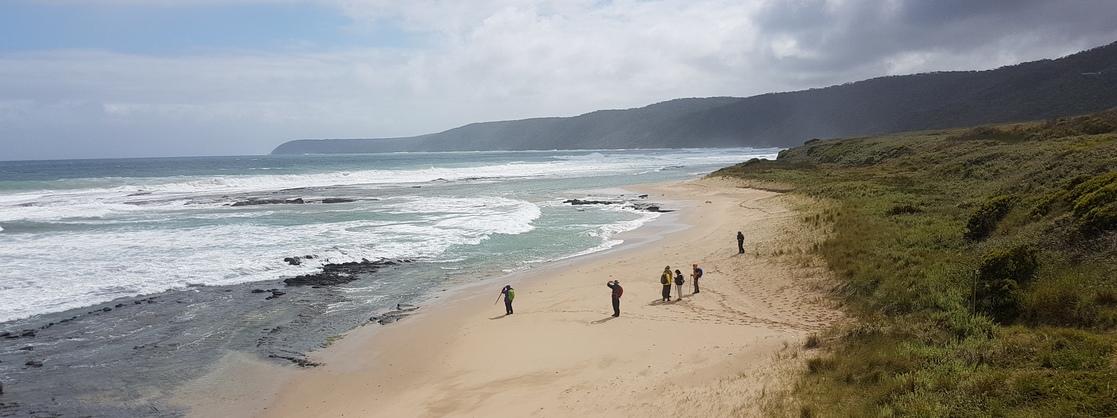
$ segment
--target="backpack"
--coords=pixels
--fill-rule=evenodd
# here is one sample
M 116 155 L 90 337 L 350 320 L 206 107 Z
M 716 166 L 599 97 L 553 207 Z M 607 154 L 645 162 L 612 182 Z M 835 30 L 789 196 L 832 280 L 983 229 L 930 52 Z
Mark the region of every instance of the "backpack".
M 618 284 L 614 286 L 613 291 L 613 296 L 617 298 L 620 298 L 623 294 L 623 287 L 622 287 Z
M 680 273 L 676 275 L 674 280 L 676 285 L 681 285 L 685 283 L 685 281 L 684 276 Z
M 701 278 L 703 276 L 704 272 L 702 268 L 698 268 L 696 271 L 695 279 Z
M 661 284 L 665 285 L 669 285 L 670 284 L 670 280 L 668 275 L 664 274 L 661 274 Z

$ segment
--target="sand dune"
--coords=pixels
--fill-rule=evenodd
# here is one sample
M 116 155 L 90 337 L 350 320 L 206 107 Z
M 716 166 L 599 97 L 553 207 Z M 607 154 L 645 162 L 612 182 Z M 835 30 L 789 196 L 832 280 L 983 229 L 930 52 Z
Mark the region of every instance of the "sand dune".
M 830 308 L 821 291 L 827 286 L 825 270 L 803 250 L 819 239 L 819 233 L 800 225 L 790 197 L 767 191 L 742 188 L 726 180 L 703 180 L 639 188 L 678 211 L 673 221 L 687 228 L 672 227 L 671 220 L 630 233 L 628 243 L 606 254 L 579 258 L 508 279 L 518 290 L 515 315 L 504 316 L 503 306 L 491 304 L 503 282 L 461 292 L 405 322 L 385 327 L 367 326 L 314 356 L 326 366 L 295 373 L 268 373 L 260 363 L 229 366 L 203 380 L 205 389 L 184 397 L 197 416 L 337 417 L 342 416 L 461 416 L 494 417 L 558 416 L 748 416 L 764 413 L 763 406 L 778 396 L 801 361 L 793 358 L 805 337 L 840 320 L 842 314 Z M 665 264 L 689 273 L 693 261 L 706 268 L 701 294 L 693 295 L 688 281 L 682 301 L 660 302 L 658 275 Z M 619 279 L 625 288 L 621 317 L 612 319 L 607 279 Z M 747 253 L 738 256 L 733 235 L 740 229 L 747 235 Z

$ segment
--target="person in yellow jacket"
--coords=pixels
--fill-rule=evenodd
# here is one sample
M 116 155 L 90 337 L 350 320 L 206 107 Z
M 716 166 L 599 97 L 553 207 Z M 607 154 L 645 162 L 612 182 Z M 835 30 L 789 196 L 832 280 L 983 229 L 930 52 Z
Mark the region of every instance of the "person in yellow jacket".
M 662 301 L 666 302 L 670 302 L 671 287 L 673 280 L 673 275 L 670 266 L 666 266 L 661 276 L 662 294 Z

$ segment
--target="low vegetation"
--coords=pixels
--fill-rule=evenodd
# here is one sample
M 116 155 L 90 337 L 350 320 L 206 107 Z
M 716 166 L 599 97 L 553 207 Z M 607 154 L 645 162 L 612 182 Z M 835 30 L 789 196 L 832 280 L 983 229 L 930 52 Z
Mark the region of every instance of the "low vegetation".
M 811 142 L 782 152 L 778 161 L 752 161 L 718 171 L 713 175 L 745 178 L 757 184 L 782 185 L 800 193 L 832 203 L 807 217 L 826 220 L 832 229 L 827 240 L 814 248 L 841 282 L 835 293 L 857 320 L 834 331 L 821 356 L 812 358 L 797 387 L 798 415 L 836 416 L 1117 416 L 1117 110 L 1034 123 Z

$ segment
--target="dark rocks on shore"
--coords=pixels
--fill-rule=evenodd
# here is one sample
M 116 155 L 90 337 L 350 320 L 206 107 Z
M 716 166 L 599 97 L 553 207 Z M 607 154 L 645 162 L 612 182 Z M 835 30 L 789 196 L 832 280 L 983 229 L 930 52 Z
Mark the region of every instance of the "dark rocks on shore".
M 673 211 L 664 209 L 656 203 L 644 202 L 627 202 L 626 207 L 636 210 L 650 212 L 664 213 Z M 626 203 L 621 201 L 597 200 L 569 199 L 562 202 L 564 203 L 576 206 L 587 205 L 614 205 Z M 643 194 L 638 196 L 639 198 L 644 199 L 649 195 Z
M 305 202 L 302 198 L 286 199 L 267 199 L 249 198 L 251 199 L 234 202 L 230 206 L 234 207 L 259 205 L 278 204 L 304 204 Z
M 323 286 L 338 285 L 350 282 L 359 278 L 359 274 L 373 273 L 383 267 L 397 265 L 399 262 L 391 260 L 386 260 L 370 261 L 366 259 L 359 262 L 334 263 L 323 265 L 321 272 L 303 275 L 285 279 L 284 282 L 287 286 Z
M 369 322 L 375 322 L 381 325 L 387 325 L 398 321 L 408 316 L 420 308 L 418 306 L 407 304 L 397 304 L 396 309 L 377 315 L 370 317 Z
M 345 203 L 349 203 L 357 201 L 355 199 L 343 198 L 325 198 L 321 200 L 321 203 L 326 204 Z
M 183 415 L 164 394 L 170 394 L 184 382 L 200 376 L 231 349 L 265 357 L 269 362 L 294 367 L 316 367 L 316 359 L 306 354 L 323 346 L 323 341 L 366 323 L 370 315 L 388 309 L 413 309 L 405 305 L 355 303 L 352 294 L 326 285 L 320 292 L 307 288 L 284 287 L 280 280 L 171 290 L 157 294 L 129 298 L 8 322 L 0 330 L 0 378 L 5 385 L 0 401 L 0 416 L 95 416 L 116 417 L 147 416 L 171 418 Z M 382 267 L 374 275 L 358 274 L 356 283 L 378 280 L 401 266 Z M 102 309 L 119 304 L 126 306 L 104 314 Z M 406 263 L 404 259 L 375 264 Z M 316 258 L 314 271 L 325 257 Z M 146 392 L 136 391 L 134 387 L 144 387 Z
M 284 355 L 276 354 L 272 353 L 267 357 L 271 358 L 287 360 L 295 364 L 300 367 L 317 367 L 321 365 L 321 363 L 314 362 L 303 357 L 299 357 Z
M 575 199 L 568 199 L 562 203 L 570 204 L 575 206 L 584 205 L 611 205 L 623 203 L 618 201 L 589 200 Z
M 318 258 L 314 255 L 306 255 L 304 256 L 300 256 L 286 257 L 282 260 L 290 265 L 295 266 L 301 265 L 304 260 L 308 260 Z
M 661 208 L 658 204 L 650 203 L 632 203 L 629 207 L 637 210 L 649 212 L 664 213 L 672 212 L 672 210 L 668 210 Z

